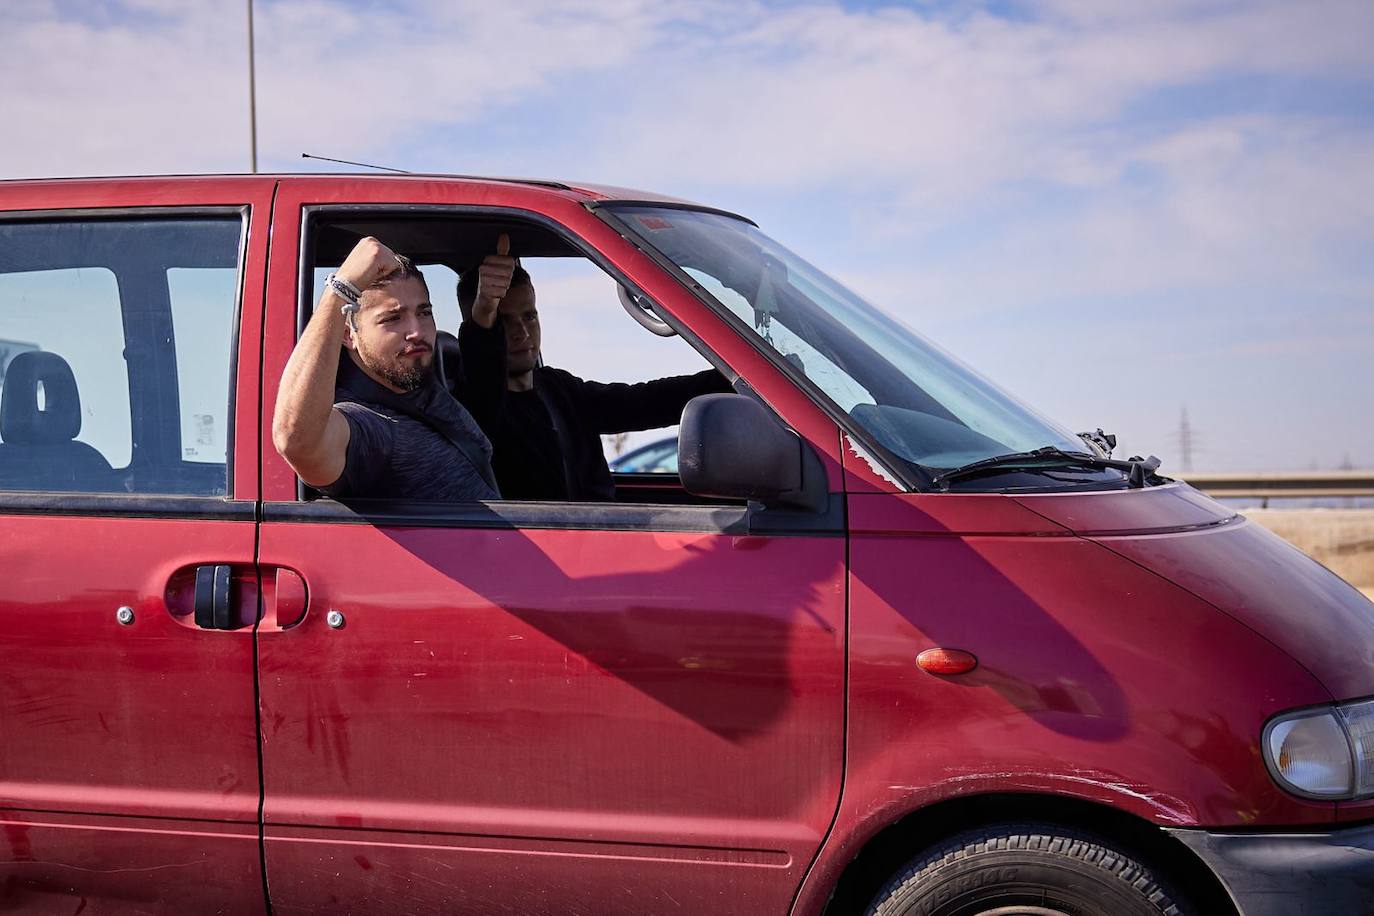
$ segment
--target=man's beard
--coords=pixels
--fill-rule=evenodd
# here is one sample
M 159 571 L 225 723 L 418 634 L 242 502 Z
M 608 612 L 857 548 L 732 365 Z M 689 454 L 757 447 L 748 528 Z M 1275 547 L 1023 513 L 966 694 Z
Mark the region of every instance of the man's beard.
M 418 363 L 408 368 L 394 364 L 372 368 L 376 373 L 392 385 L 406 392 L 413 391 L 425 386 L 433 375 L 433 367 L 432 362 Z
M 391 385 L 405 392 L 410 392 L 425 386 L 433 376 L 433 353 L 426 354 L 427 359 L 423 358 L 408 366 L 394 358 L 389 361 L 380 359 L 357 341 L 357 352 L 360 360 L 365 368 Z

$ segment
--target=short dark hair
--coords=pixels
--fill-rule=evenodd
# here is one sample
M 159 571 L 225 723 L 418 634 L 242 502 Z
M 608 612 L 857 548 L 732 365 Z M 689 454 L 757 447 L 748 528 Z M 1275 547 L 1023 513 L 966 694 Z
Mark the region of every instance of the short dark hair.
M 476 297 L 479 265 L 474 265 L 461 274 L 457 286 L 457 299 L 463 319 L 467 321 L 471 316 L 471 309 Z M 513 271 L 510 289 L 514 289 L 526 286 L 532 286 L 532 281 L 527 271 L 517 263 Z

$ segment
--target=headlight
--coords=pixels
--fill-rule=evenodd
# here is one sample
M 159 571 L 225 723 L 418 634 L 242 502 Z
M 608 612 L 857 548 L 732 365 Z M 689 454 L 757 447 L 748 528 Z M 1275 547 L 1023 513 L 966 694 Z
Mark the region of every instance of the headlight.
M 1324 709 L 1306 710 L 1277 717 L 1266 726 L 1262 742 L 1265 761 L 1281 787 L 1300 796 L 1325 800 L 1350 799 L 1374 794 L 1374 701 L 1362 701 Z
M 1354 764 L 1356 789 L 1355 794 L 1359 796 L 1374 793 L 1374 699 L 1361 702 L 1348 704 L 1338 707 L 1349 735 L 1354 755 Z

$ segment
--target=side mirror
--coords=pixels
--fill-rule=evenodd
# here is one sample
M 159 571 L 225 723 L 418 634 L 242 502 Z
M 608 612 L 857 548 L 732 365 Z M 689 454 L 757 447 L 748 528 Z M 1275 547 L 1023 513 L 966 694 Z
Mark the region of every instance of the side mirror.
M 796 433 L 784 427 L 770 411 L 754 398 L 738 394 L 707 394 L 691 399 L 684 409 L 678 436 L 678 469 L 683 486 L 691 494 L 708 497 L 756 500 L 771 508 L 798 508 L 819 511 L 826 507 L 828 496 L 823 470 L 817 457 Z

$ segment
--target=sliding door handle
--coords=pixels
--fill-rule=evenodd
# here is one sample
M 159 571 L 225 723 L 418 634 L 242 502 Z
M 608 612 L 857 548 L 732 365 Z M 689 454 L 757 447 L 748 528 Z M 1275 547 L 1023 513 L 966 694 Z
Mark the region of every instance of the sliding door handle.
M 194 615 L 196 626 L 205 629 L 230 630 L 240 625 L 234 618 L 234 606 L 232 602 L 233 583 L 231 566 L 227 565 L 207 565 L 196 568 L 194 596 Z

